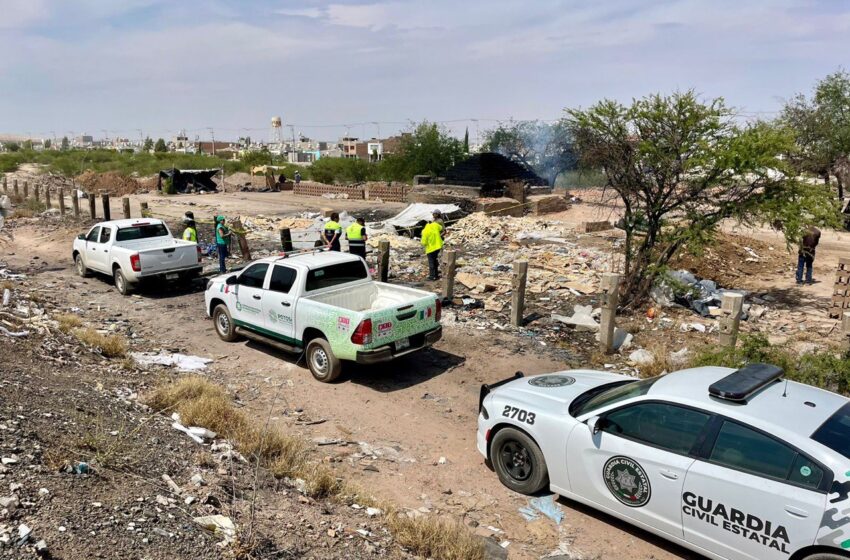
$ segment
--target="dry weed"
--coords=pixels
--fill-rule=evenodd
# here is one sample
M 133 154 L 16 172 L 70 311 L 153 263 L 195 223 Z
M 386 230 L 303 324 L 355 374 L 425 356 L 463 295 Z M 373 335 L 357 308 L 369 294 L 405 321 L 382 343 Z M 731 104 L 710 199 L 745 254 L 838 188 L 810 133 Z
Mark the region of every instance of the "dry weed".
M 58 324 L 59 330 L 64 333 L 70 333 L 73 329 L 81 327 L 83 325 L 82 321 L 78 316 L 71 314 L 59 314 L 54 317 Z
M 120 335 L 115 334 L 111 335 L 104 335 L 91 328 L 75 328 L 73 333 L 81 342 L 89 346 L 99 349 L 102 355 L 106 357 L 122 357 L 126 355 L 128 348 L 128 344 L 126 338 Z
M 650 378 L 679 369 L 670 362 L 670 354 L 666 346 L 660 343 L 656 343 L 648 346 L 647 350 L 653 355 L 654 360 L 647 364 L 638 365 L 638 369 L 642 378 Z
M 205 396 L 219 397 L 229 402 L 226 392 L 222 388 L 202 376 L 186 376 L 173 383 L 160 385 L 150 394 L 145 399 L 147 405 L 157 412 L 171 412 L 176 410 L 179 404 Z
M 261 431 L 249 428 L 236 436 L 237 445 L 242 454 L 255 459 L 266 465 L 271 474 L 277 478 L 290 477 L 296 476 L 306 470 L 308 459 L 309 447 L 303 438 L 290 436 L 278 430 Z
M 430 558 L 438 558 L 442 560 L 485 560 L 485 550 L 482 541 L 474 535 L 465 527 L 456 521 L 450 519 L 428 516 L 411 518 L 402 513 L 392 512 L 387 515 L 388 527 L 398 543 L 421 557 Z
M 337 478 L 332 470 L 324 466 L 316 465 L 303 474 L 304 478 L 307 484 L 307 495 L 317 500 L 339 496 L 344 489 L 344 485 L 341 480 Z

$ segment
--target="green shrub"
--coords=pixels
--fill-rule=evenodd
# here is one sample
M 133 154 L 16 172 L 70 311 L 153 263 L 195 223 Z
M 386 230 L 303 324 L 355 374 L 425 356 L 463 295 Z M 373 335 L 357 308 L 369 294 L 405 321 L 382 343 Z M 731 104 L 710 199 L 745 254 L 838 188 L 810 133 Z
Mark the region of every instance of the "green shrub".
M 775 365 L 783 369 L 788 379 L 815 386 L 846 395 L 850 394 L 850 359 L 830 351 L 819 351 L 797 355 L 787 349 L 771 345 L 765 336 L 761 334 L 743 335 L 739 345 L 734 349 L 716 346 L 707 347 L 693 356 L 690 366 L 694 367 L 711 365 L 734 368 L 739 368 L 748 363 L 767 363 Z

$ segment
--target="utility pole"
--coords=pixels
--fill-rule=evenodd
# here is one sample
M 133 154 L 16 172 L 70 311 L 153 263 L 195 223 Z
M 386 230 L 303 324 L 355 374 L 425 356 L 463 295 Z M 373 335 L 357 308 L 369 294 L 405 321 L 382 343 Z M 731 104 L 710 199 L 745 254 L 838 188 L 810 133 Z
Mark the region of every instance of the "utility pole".
M 479 120 L 477 119 L 471 119 L 472 122 L 475 123 L 476 135 L 476 147 L 480 146 L 479 122 Z
M 142 129 L 135 129 L 137 130 L 139 134 L 140 142 L 139 144 L 140 150 L 143 149 L 144 145 L 143 133 Z
M 215 145 L 214 130 L 211 126 L 206 128 L 210 131 L 211 136 L 212 148 L 212 155 L 215 156 L 216 152 Z
M 372 125 L 373 123 L 376 127 L 377 134 L 376 138 L 380 140 L 381 139 L 380 130 L 380 123 L 378 122 L 373 122 Z

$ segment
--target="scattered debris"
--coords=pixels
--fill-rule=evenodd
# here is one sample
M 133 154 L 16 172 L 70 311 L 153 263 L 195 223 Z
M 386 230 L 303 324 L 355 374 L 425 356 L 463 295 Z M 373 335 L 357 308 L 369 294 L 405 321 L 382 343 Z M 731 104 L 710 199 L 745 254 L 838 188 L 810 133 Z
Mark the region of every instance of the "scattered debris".
M 555 495 L 549 495 L 528 499 L 528 505 L 519 509 L 519 513 L 529 522 L 538 518 L 541 513 L 559 525 L 564 517 L 564 512 L 555 502 Z
M 159 353 L 145 352 L 134 352 L 130 354 L 140 365 L 156 365 L 173 366 L 182 371 L 196 371 L 205 369 L 207 365 L 213 361 L 212 359 L 161 350 Z

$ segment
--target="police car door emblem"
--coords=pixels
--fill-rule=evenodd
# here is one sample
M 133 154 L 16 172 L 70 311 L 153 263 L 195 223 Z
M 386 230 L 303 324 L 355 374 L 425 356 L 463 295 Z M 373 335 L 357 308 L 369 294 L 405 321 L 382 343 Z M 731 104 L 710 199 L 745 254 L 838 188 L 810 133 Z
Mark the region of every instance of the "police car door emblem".
M 632 459 L 622 456 L 616 456 L 609 459 L 603 467 L 603 475 L 607 488 L 618 501 L 630 507 L 641 507 L 647 504 L 651 496 L 651 489 L 649 479 L 642 467 Z
M 546 375 L 542 376 L 534 377 L 529 380 L 529 385 L 540 387 L 558 387 L 571 385 L 576 382 L 574 377 L 562 375 Z

